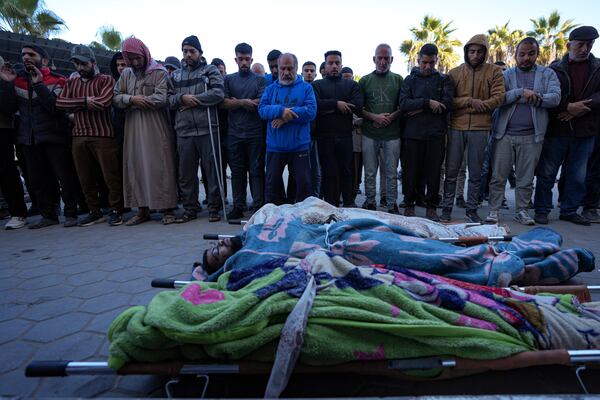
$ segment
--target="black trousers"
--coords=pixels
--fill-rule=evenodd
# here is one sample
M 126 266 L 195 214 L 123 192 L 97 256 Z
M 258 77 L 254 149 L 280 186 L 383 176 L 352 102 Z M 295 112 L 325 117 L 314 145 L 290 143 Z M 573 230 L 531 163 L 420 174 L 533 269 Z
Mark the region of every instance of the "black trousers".
M 228 135 L 228 159 L 232 177 L 233 204 L 235 208 L 242 210 L 246 208 L 247 189 L 249 176 L 250 188 L 253 200 L 253 208 L 261 207 L 264 203 L 264 186 L 265 164 L 262 137 L 244 138 Z
M 440 137 L 423 140 L 405 139 L 403 180 L 404 188 L 404 199 L 407 206 L 413 206 L 417 200 L 419 191 L 419 182 L 424 182 L 425 186 L 425 202 L 427 207 L 434 208 L 437 206 L 440 200 L 439 191 L 441 168 L 445 152 L 445 137 Z
M 284 199 L 282 198 L 283 184 L 282 176 L 285 166 L 288 165 L 289 174 L 294 176 L 295 180 L 295 202 L 301 202 L 310 195 L 311 191 L 310 173 L 309 150 L 298 152 L 267 152 L 266 157 L 265 199 L 266 203 L 273 203 L 277 205 L 283 204 Z
M 340 192 L 342 196 L 344 206 L 350 206 L 354 204 L 353 185 L 353 146 L 352 135 L 340 137 L 321 137 L 317 138 L 319 158 L 321 167 L 322 179 L 321 187 L 324 200 L 335 206 L 339 206 Z
M 57 220 L 55 190 L 54 182 L 58 179 L 61 190 L 61 196 L 64 203 L 64 216 L 69 217 L 77 217 L 77 203 L 78 195 L 81 191 L 72 158 L 70 147 L 66 144 L 47 144 L 23 145 L 22 149 L 26 162 L 30 181 L 35 193 L 40 213 L 43 217 Z
M 0 188 L 8 205 L 8 211 L 12 217 L 27 217 L 27 211 L 24 199 L 24 193 L 19 172 L 16 165 L 14 147 L 12 140 L 13 131 L 10 129 L 0 129 Z

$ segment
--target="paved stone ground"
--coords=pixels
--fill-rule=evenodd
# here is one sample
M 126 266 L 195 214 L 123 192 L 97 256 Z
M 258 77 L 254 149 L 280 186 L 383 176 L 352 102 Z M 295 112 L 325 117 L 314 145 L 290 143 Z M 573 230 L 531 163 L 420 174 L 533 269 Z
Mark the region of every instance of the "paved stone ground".
M 24 368 L 31 360 L 47 360 L 106 361 L 108 350 L 106 332 L 113 318 L 129 306 L 146 304 L 158 290 L 150 288 L 150 281 L 155 278 L 189 279 L 192 263 L 199 259 L 202 250 L 211 244 L 202 240 L 202 233 L 235 233 L 239 227 L 222 223 L 208 223 L 206 211 L 198 219 L 187 224 L 163 226 L 157 214 L 151 222 L 136 227 L 97 225 L 84 228 L 65 228 L 56 226 L 36 231 L 25 229 L 14 231 L 0 231 L 0 289 L 3 294 L 0 299 L 0 396 L 41 397 L 133 397 L 164 396 L 163 386 L 166 379 L 147 376 L 74 376 L 66 378 L 33 379 L 24 377 Z M 556 209 L 551 215 L 551 227 L 564 234 L 564 247 L 584 246 L 600 256 L 600 225 L 584 227 L 558 221 Z M 512 211 L 501 212 L 501 223 L 507 223 L 515 234 L 527 229 L 512 221 Z M 600 285 L 600 272 L 596 271 L 580 275 L 579 280 L 589 285 Z M 456 209 L 455 216 L 458 220 L 464 216 L 464 210 Z M 513 207 L 513 191 L 507 191 L 509 203 Z M 486 216 L 487 206 L 479 210 L 482 216 Z M 424 216 L 424 210 L 417 208 L 417 215 Z

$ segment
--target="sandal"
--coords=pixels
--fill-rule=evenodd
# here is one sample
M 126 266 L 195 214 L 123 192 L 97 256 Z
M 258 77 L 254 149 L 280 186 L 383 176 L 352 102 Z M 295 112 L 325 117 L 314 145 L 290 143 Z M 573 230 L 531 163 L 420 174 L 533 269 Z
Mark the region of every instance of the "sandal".
M 137 213 L 139 214 L 136 214 L 125 223 L 126 226 L 133 226 L 141 224 L 150 220 L 150 215 L 146 213 L 141 214 Z
M 173 224 L 173 223 L 177 222 L 176 216 L 175 215 L 170 213 L 171 214 L 164 214 L 162 218 L 162 224 L 165 225 Z
M 217 211 L 211 211 L 209 212 L 208 221 L 211 222 L 217 222 L 221 220 L 221 218 L 218 213 Z

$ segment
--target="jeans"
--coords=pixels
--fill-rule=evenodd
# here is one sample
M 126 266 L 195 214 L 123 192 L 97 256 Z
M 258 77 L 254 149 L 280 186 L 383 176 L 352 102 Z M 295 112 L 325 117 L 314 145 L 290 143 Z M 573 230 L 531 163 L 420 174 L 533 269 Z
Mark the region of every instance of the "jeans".
M 229 149 L 228 160 L 231 171 L 233 198 L 233 206 L 243 211 L 246 207 L 247 189 L 248 181 L 247 176 L 249 176 L 250 186 L 253 202 L 253 209 L 262 206 L 264 202 L 264 171 L 265 167 L 264 152 L 263 148 L 264 144 L 262 137 L 242 138 L 230 135 L 228 137 L 228 145 Z
M 536 171 L 535 206 L 535 212 L 541 214 L 548 214 L 552 209 L 552 191 L 559 168 L 562 164 L 562 174 L 565 179 L 565 185 L 560 205 L 560 214 L 566 216 L 576 214 L 585 194 L 585 184 L 587 169 L 587 164 L 594 146 L 594 137 L 577 138 L 573 137 L 547 137 L 544 142 L 541 156 Z
M 448 209 L 452 209 L 454 201 L 457 183 L 457 178 L 466 150 L 468 174 L 468 189 L 466 207 L 468 211 L 476 210 L 478 205 L 479 190 L 481 183 L 481 171 L 485 155 L 485 149 L 488 139 L 488 131 L 460 131 L 451 129 L 448 134 L 445 174 L 443 208 Z
M 298 152 L 267 152 L 266 159 L 265 199 L 267 203 L 273 203 L 280 206 L 283 202 L 282 194 L 283 190 L 282 186 L 283 182 L 282 178 L 283 170 L 287 164 L 290 176 L 294 176 L 295 186 L 295 202 L 299 202 L 310 196 L 311 191 L 310 172 L 309 150 Z
M 363 135 L 362 142 L 363 161 L 365 170 L 365 177 L 364 182 L 365 186 L 366 202 L 370 204 L 375 204 L 376 186 L 376 177 L 379 161 L 378 157 L 380 150 L 383 150 L 384 171 L 386 186 L 386 198 L 389 209 L 396 204 L 398 196 L 397 170 L 400 152 L 400 139 L 384 140 L 376 140 Z
M 515 190 L 515 200 L 516 204 L 515 211 L 519 212 L 527 209 L 533 190 L 533 179 L 535 175 L 535 170 L 539 160 L 543 145 L 544 144 L 535 142 L 535 135 L 519 136 L 503 135 L 505 136 L 498 140 L 494 139 L 492 160 L 493 158 L 492 176 L 489 187 L 489 199 L 490 209 L 496 211 L 501 208 L 504 197 L 506 182 L 514 164 L 515 166 L 516 183 Z

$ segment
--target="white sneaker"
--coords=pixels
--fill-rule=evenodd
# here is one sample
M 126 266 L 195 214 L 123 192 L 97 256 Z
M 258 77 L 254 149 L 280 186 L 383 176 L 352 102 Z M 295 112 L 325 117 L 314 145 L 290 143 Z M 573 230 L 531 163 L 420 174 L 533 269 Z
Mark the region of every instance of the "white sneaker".
M 535 222 L 533 218 L 531 218 L 526 210 L 521 210 L 516 214 L 514 220 L 524 225 L 535 225 Z
M 13 217 L 6 223 L 5 228 L 7 230 L 15 230 L 24 227 L 26 224 L 26 218 L 22 217 Z
M 498 223 L 499 219 L 498 211 L 496 210 L 490 210 L 488 215 L 485 220 L 486 223 Z

